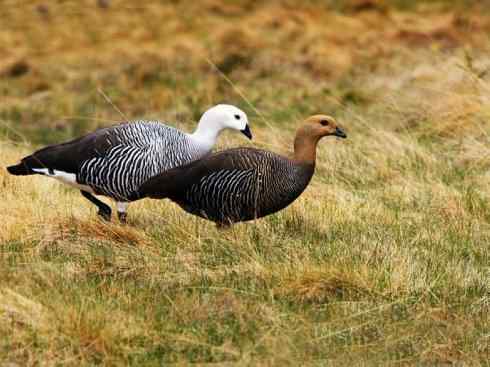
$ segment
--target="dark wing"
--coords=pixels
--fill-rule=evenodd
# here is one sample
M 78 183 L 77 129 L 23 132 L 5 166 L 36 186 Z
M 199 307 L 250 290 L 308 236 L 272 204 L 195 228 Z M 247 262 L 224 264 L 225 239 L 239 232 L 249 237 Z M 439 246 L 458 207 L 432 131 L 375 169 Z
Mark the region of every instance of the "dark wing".
M 257 167 L 254 163 L 258 159 L 252 159 L 265 154 L 262 150 L 250 148 L 236 148 L 215 153 L 193 162 L 186 165 L 174 168 L 155 176 L 151 178 L 142 185 L 136 195 L 140 198 L 148 197 L 158 199 L 178 196 L 186 191 L 191 186 L 202 178 L 216 172 L 227 170 L 249 170 Z
M 28 171 L 32 172 L 32 168 L 43 168 L 54 169 L 72 173 L 76 173 L 81 163 L 96 156 L 102 156 L 114 145 L 118 143 L 116 136 L 109 133 L 115 127 L 103 128 L 84 136 L 65 143 L 48 146 L 37 151 L 31 155 L 24 158 L 18 166 L 23 166 Z

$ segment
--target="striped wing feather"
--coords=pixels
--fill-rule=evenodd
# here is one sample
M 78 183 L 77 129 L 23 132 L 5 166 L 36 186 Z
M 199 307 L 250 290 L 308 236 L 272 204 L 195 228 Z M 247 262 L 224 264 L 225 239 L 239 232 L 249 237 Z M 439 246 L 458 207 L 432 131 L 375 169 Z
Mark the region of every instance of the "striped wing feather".
M 141 184 L 156 174 L 193 160 L 200 154 L 196 147 L 191 146 L 185 134 L 173 128 L 157 123 L 146 122 L 148 123 L 135 124 L 125 129 L 118 129 L 113 132 L 119 142 L 103 156 L 95 157 L 85 160 L 81 166 L 77 176 L 78 181 L 94 188 L 98 194 L 99 193 L 124 201 L 129 201 Z
M 51 171 L 56 170 L 76 175 L 76 182 L 91 187 L 95 193 L 106 195 L 120 201 L 128 201 L 143 182 L 158 173 L 193 160 L 199 157 L 202 153 L 197 146 L 193 146 L 185 134 L 178 130 L 155 121 L 136 121 L 101 129 L 79 138 L 65 143 L 49 146 L 42 149 L 23 159 L 19 168 L 15 167 L 15 171 L 24 174 L 34 174 L 33 169 L 45 168 Z
M 177 203 L 185 210 L 193 214 L 218 222 L 232 222 L 249 220 L 273 213 L 287 206 L 298 197 L 307 185 L 313 172 L 313 167 L 300 166 L 286 158 L 267 151 L 249 148 L 238 148 L 220 152 L 185 166 L 168 171 L 151 179 L 140 188 L 140 195 L 155 198 L 169 198 Z
M 184 195 L 187 190 L 195 183 L 218 172 L 225 170 L 246 170 L 254 167 L 239 159 L 237 157 L 241 152 L 251 150 L 246 148 L 237 148 L 216 153 L 204 158 L 179 167 L 174 168 L 153 177 L 144 183 L 140 188 L 138 194 L 140 198 L 149 197 L 157 199 L 168 198 L 172 196 Z

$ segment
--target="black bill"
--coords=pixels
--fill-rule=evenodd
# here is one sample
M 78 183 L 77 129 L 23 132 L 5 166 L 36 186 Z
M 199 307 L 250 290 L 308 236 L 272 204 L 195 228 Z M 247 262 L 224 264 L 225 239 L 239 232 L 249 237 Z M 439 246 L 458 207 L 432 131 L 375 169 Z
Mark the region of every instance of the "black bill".
M 242 130 L 241 131 L 242 133 L 250 139 L 252 139 L 252 136 L 248 123 L 245 128 Z
M 347 137 L 346 133 L 343 130 L 338 127 L 336 127 L 336 129 L 333 135 L 341 138 L 347 138 Z

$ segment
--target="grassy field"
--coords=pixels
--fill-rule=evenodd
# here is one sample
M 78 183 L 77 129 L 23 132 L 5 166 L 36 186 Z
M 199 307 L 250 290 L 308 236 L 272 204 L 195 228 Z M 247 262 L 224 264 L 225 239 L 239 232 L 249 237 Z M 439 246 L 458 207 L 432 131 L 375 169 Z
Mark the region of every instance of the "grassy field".
M 427 365 L 489 366 L 490 354 L 490 58 L 490 4 L 486 1 L 305 1 L 301 6 L 292 1 L 149 1 L 138 4 L 128 1 L 3 1 L 0 7 L 0 166 L 7 166 L 43 144 L 58 142 L 125 119 L 158 118 L 190 132 L 204 109 L 221 101 L 235 104 L 248 112 L 255 139 L 251 144 L 243 137 L 226 131 L 217 149 L 248 144 L 288 154 L 297 124 L 310 114 L 323 113 L 334 115 L 350 137 L 346 140 L 325 139 L 320 143 L 316 173 L 307 191 L 292 205 L 281 213 L 219 232 L 213 224 L 187 214 L 168 201 L 143 200 L 130 206 L 128 225 L 100 222 L 93 207 L 75 191 L 43 177 L 13 177 L 0 168 L 0 366 L 178 365 L 215 363 L 224 365 L 329 366 Z

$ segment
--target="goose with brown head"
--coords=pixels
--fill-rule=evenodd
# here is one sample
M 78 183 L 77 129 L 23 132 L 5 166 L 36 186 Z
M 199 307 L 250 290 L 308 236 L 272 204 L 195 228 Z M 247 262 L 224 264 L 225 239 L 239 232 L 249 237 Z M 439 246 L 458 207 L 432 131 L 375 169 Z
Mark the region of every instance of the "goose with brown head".
M 342 138 L 346 138 L 347 136 L 341 128 L 337 126 L 337 123 L 333 117 L 325 115 L 314 115 L 305 120 L 305 122 L 297 129 L 294 145 L 294 160 L 299 163 L 314 164 L 316 160 L 316 151 L 317 145 L 320 139 L 326 136 L 336 136 Z
M 137 198 L 149 197 L 154 198 L 168 198 L 180 205 L 185 211 L 215 222 L 220 226 L 225 226 L 236 222 L 252 220 L 277 212 L 292 203 L 305 189 L 313 176 L 315 165 L 317 144 L 322 137 L 331 136 L 346 138 L 346 135 L 333 118 L 325 115 L 314 115 L 305 120 L 297 131 L 294 143 L 294 153 L 292 159 L 265 150 L 250 148 L 235 148 L 216 153 L 188 165 L 173 169 L 150 179 L 140 187 Z

